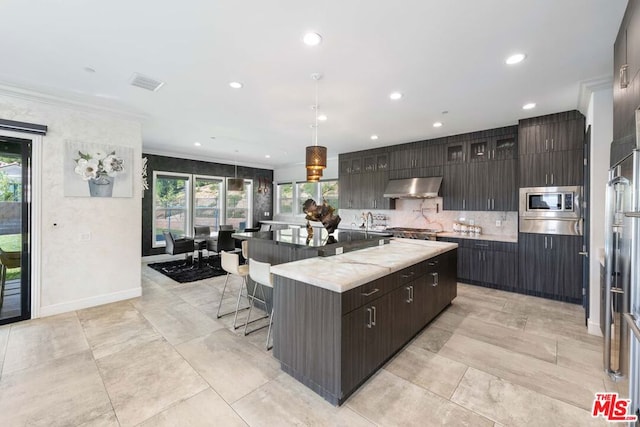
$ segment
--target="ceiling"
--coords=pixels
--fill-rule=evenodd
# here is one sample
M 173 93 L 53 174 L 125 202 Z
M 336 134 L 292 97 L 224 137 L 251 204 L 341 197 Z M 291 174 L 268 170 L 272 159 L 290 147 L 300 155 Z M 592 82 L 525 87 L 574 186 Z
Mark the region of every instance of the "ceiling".
M 612 48 L 627 0 L 547 0 L 525 1 L 503 0 L 404 0 L 400 2 L 377 0 L 325 0 L 318 3 L 298 0 L 189 0 L 166 4 L 150 0 L 3 0 L 0 5 L 3 22 L 0 32 L 0 84 L 141 115 L 143 123 L 143 147 L 144 151 L 276 168 L 304 161 L 304 147 L 312 142 L 313 134 L 315 83 L 309 75 L 318 72 L 324 74 L 318 85 L 320 111 L 329 117 L 318 128 L 319 143 L 328 147 L 330 158 L 340 153 L 514 124 L 518 119 L 578 108 L 581 86 L 612 77 Z M 166 83 L 155 93 L 128 84 L 134 71 Z M 323 42 L 315 48 L 304 45 L 301 40 L 307 30 L 322 34 Z M 516 66 L 505 65 L 506 57 L 515 52 L 526 52 L 527 58 Z M 401 91 L 405 96 L 396 102 L 389 99 L 391 91 Z M 228 87 L 231 81 L 243 82 L 242 90 Z M 534 110 L 521 109 L 527 101 L 538 104 Z M 444 124 L 438 129 L 431 125 L 438 120 Z

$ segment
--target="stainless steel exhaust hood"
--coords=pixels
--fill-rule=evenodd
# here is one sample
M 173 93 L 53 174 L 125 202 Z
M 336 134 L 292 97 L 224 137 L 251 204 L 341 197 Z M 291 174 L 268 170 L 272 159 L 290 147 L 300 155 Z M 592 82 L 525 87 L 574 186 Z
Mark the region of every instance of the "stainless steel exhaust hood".
M 384 197 L 389 198 L 431 198 L 438 197 L 438 193 L 442 181 L 442 177 L 430 177 L 426 178 L 415 178 L 392 180 L 389 181 L 385 190 Z

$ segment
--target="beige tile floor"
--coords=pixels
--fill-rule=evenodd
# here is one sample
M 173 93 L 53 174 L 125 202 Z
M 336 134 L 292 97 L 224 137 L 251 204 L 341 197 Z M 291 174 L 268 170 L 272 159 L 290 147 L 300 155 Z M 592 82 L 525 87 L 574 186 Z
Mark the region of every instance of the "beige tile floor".
M 578 306 L 461 284 L 453 304 L 357 391 L 342 407 L 335 408 L 280 370 L 278 362 L 264 348 L 265 328 L 246 337 L 231 327 L 232 316 L 215 319 L 224 276 L 189 284 L 179 284 L 144 266 L 142 279 L 143 297 L 80 311 L 0 327 L 0 426 L 180 426 L 184 425 L 255 426 L 307 425 L 312 426 L 406 425 L 499 426 L 579 426 L 605 424 L 591 418 L 589 411 L 595 392 L 616 391 L 617 384 L 607 381 L 601 371 L 601 339 L 586 335 L 582 311 Z M 225 298 L 223 308 L 232 309 L 236 301 Z M 232 281 L 235 291 L 240 281 Z

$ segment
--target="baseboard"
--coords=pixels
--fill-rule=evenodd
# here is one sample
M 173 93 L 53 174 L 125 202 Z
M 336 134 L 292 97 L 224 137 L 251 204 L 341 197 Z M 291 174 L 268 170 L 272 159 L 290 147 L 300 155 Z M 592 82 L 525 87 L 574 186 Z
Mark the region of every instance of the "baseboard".
M 40 308 L 40 317 L 45 317 L 97 306 L 138 297 L 142 295 L 142 288 L 139 287 L 129 289 L 108 294 L 101 295 L 53 305 L 45 306 Z
M 588 327 L 588 334 L 601 337 L 603 336 L 602 333 L 599 323 L 595 323 L 590 320 L 589 320 L 587 325 Z

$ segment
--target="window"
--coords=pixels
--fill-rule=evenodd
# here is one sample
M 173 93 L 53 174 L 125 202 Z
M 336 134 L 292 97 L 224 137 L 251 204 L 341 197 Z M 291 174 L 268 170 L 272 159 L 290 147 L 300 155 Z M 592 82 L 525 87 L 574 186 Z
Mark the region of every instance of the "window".
M 154 172 L 154 189 L 153 193 L 154 221 L 153 225 L 154 245 L 160 244 L 164 245 L 164 237 L 163 232 L 168 231 L 178 236 L 187 234 L 191 227 L 190 214 L 190 185 L 191 177 L 190 175 L 159 172 Z
M 278 214 L 294 214 L 293 203 L 293 188 L 294 188 L 292 183 L 288 183 L 284 184 L 277 184 L 277 198 Z
M 194 226 L 208 226 L 213 230 L 219 230 L 221 211 L 223 208 L 223 187 L 225 182 L 223 178 L 206 177 L 196 176 L 194 182 L 194 204 L 195 208 L 194 217 Z
M 282 183 L 277 185 L 276 202 L 278 209 L 278 214 L 284 214 L 295 215 L 302 214 L 302 206 L 306 200 L 310 198 L 315 200 L 317 204 L 322 204 L 323 198 L 330 205 L 336 209 L 339 209 L 339 189 L 337 180 L 321 181 L 317 183 L 308 182 L 300 183 Z
M 152 228 L 153 238 L 152 247 L 161 247 L 165 245 L 163 231 L 169 231 L 176 236 L 189 236 L 193 234 L 193 226 L 208 226 L 216 232 L 221 224 L 229 224 L 240 230 L 253 225 L 252 219 L 253 207 L 252 191 L 253 185 L 252 180 L 245 180 L 243 192 L 226 192 L 226 178 L 166 172 L 154 171 L 153 178 L 153 196 L 154 220 Z
M 321 181 L 320 184 L 321 192 L 321 196 L 320 200 L 324 199 L 332 207 L 337 210 L 339 209 L 339 185 L 337 180 L 332 181 Z
M 245 180 L 243 191 L 236 192 L 236 191 L 227 192 L 226 201 L 227 210 L 226 211 L 226 220 L 225 224 L 232 225 L 236 229 L 243 229 L 247 227 L 247 224 L 251 224 L 251 210 L 252 202 L 251 198 L 252 192 L 252 180 Z
M 297 185 L 298 195 L 297 199 L 298 201 L 296 211 L 302 213 L 302 207 L 304 203 L 307 199 L 314 199 L 317 204 L 321 204 L 321 199 L 318 198 L 318 183 L 308 182 L 303 183 L 298 183 Z

